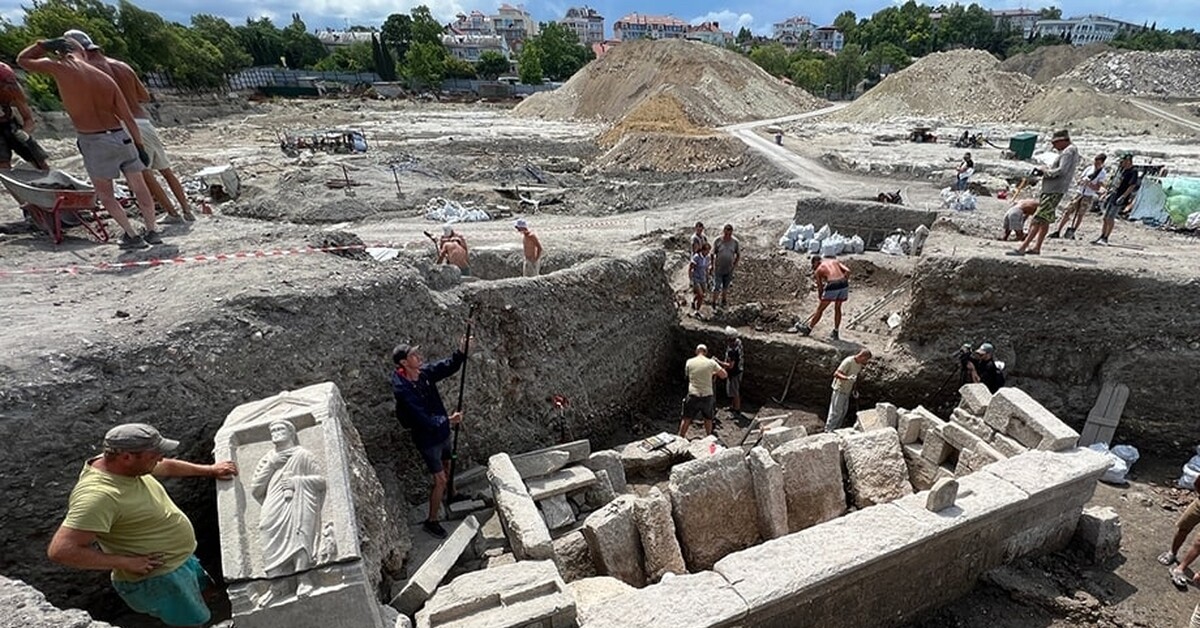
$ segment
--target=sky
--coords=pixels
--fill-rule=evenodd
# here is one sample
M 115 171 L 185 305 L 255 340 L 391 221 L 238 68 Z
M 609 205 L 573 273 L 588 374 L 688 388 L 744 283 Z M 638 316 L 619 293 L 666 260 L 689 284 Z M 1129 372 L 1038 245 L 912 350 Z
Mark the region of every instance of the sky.
M 338 28 L 356 24 L 378 26 L 390 13 L 403 12 L 424 3 L 441 22 L 450 22 L 456 13 L 476 9 L 488 14 L 501 4 L 500 0 L 251 0 L 132 0 L 136 5 L 159 13 L 169 20 L 186 24 L 193 13 L 208 13 L 225 17 L 236 25 L 248 17 L 268 16 L 282 26 L 289 22 L 291 13 L 299 12 L 310 29 L 323 27 Z M 606 34 L 611 37 L 611 24 L 628 13 L 669 14 L 689 22 L 718 21 L 724 30 L 736 32 L 744 25 L 757 34 L 770 35 L 772 23 L 794 15 L 805 15 L 819 25 L 828 25 L 842 10 L 853 10 L 861 19 L 899 0 L 845 0 L 800 8 L 800 3 L 776 0 L 737 3 L 725 0 L 594 0 L 589 4 L 606 18 Z M 1156 22 L 1160 28 L 1200 28 L 1200 0 L 1047 0 L 1042 2 L 1026 0 L 979 0 L 980 4 L 990 9 L 1053 6 L 1061 8 L 1065 16 L 1100 14 L 1135 23 Z M 538 22 L 559 19 L 572 4 L 569 0 L 525 0 L 524 5 Z M 0 14 L 14 22 L 21 21 L 23 0 L 0 0 Z M 928 4 L 939 4 L 937 0 L 926 0 Z M 117 0 L 105 0 L 115 5 Z

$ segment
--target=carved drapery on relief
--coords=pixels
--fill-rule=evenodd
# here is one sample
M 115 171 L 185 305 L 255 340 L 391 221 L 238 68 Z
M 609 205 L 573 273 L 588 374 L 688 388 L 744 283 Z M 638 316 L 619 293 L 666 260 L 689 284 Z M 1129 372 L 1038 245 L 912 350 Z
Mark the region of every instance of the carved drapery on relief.
M 261 505 L 258 526 L 265 570 L 269 576 L 285 575 L 305 570 L 313 566 L 314 560 L 318 555 L 317 544 L 326 487 L 325 478 L 315 455 L 299 445 L 295 426 L 285 418 L 270 422 L 269 429 L 275 450 L 263 456 L 257 466 L 251 482 L 251 493 Z

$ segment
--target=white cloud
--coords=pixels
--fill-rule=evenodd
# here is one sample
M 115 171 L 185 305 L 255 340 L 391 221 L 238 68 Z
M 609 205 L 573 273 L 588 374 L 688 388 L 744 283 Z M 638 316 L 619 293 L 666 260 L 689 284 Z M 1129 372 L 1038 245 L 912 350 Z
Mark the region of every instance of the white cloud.
M 747 13 L 737 13 L 727 9 L 723 9 L 719 11 L 711 11 L 703 15 L 690 19 L 691 25 L 698 25 L 705 22 L 716 22 L 720 24 L 722 30 L 734 33 L 738 32 L 743 26 L 753 31 L 755 30 L 753 14 Z

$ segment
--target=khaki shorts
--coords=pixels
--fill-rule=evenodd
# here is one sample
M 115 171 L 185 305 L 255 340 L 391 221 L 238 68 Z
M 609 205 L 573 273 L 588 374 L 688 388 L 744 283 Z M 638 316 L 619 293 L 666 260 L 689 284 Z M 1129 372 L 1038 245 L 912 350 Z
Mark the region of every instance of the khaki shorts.
M 1180 517 L 1177 522 L 1176 526 L 1178 530 L 1190 532 L 1198 525 L 1200 525 L 1200 497 L 1193 500 Z
M 122 128 L 98 133 L 77 135 L 77 146 L 83 158 L 85 168 L 90 178 L 112 180 L 118 178 L 123 172 L 127 175 L 144 171 L 145 167 L 140 160 L 135 146 L 129 134 Z
M 142 137 L 143 147 L 150 159 L 149 169 L 157 170 L 163 170 L 171 168 L 171 165 L 163 145 L 151 121 L 147 119 L 135 119 L 139 130 Z

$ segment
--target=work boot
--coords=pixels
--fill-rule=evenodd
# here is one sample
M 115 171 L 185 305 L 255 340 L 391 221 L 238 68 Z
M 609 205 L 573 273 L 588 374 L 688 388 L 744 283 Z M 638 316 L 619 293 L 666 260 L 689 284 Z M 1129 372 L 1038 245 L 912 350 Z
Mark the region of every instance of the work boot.
M 158 245 L 164 243 L 161 237 L 157 231 L 153 231 L 147 230 L 142 235 L 142 239 L 147 243 L 151 245 Z
M 1075 238 L 1075 228 L 1068 228 L 1065 233 L 1064 238 L 1074 240 Z
M 184 217 L 178 214 L 170 214 L 159 221 L 164 224 L 181 224 L 185 221 Z
M 797 323 L 787 330 L 790 333 L 799 333 L 807 337 L 811 332 L 811 328 L 807 324 L 801 323 Z
M 135 235 L 131 236 L 127 234 L 123 234 L 118 244 L 120 249 L 129 250 L 135 250 L 148 248 L 148 245 L 141 235 Z
M 1059 231 L 1055 231 L 1047 236 L 1048 239 L 1059 239 L 1060 237 L 1060 233 Z
M 1092 242 L 1093 245 L 1105 246 L 1109 245 L 1106 237 L 1101 236 Z
M 440 539 L 445 539 L 447 536 L 447 532 L 439 522 L 426 520 L 422 525 L 424 531 L 434 537 Z
M 834 340 L 839 340 L 840 338 L 838 329 L 834 329 L 831 333 L 830 337 Z

